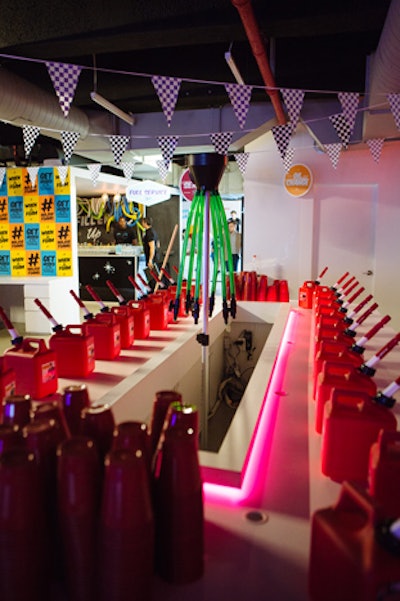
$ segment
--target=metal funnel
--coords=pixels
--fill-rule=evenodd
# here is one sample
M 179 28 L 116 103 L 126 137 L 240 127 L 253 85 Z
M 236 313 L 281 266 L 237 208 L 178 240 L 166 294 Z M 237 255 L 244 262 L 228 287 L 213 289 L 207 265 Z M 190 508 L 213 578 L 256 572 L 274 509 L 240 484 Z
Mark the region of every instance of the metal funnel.
M 197 154 L 193 154 L 188 156 L 188 165 L 191 178 L 198 190 L 210 191 L 216 191 L 218 187 L 227 163 L 227 156 L 214 153 L 201 153 Z

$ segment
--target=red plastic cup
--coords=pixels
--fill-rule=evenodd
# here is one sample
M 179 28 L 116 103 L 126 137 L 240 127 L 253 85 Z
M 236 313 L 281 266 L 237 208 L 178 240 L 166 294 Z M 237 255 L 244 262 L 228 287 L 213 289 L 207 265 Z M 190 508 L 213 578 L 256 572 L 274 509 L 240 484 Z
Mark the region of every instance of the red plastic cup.
M 0 424 L 0 455 L 4 452 L 13 448 L 20 448 L 23 446 L 23 442 L 20 428 L 16 425 L 6 424 Z
M 43 419 L 54 420 L 59 428 L 63 439 L 70 437 L 70 433 L 60 400 L 53 400 L 55 401 L 44 402 L 33 404 L 33 407 L 31 411 L 31 420 L 35 421 L 39 419 Z
M 149 427 L 151 454 L 153 457 L 158 445 L 160 435 L 162 431 L 166 414 L 171 403 L 176 402 L 182 403 L 182 397 L 179 392 L 172 390 L 164 390 L 156 392 L 153 404 Z
M 110 450 L 112 445 L 115 426 L 114 416 L 111 407 L 107 404 L 96 404 L 83 408 L 81 414 L 81 433 L 93 439 L 97 447 L 101 463 L 103 463 L 105 456 Z
M 149 474 L 151 469 L 150 438 L 148 431 L 147 424 L 143 422 L 135 421 L 127 421 L 119 424 L 115 427 L 112 445 L 112 450 L 129 450 L 133 452 L 140 451 L 143 453 Z
M 21 429 L 28 423 L 30 422 L 31 402 L 31 396 L 27 394 L 25 395 L 14 395 L 7 397 L 3 404 L 3 423 L 5 424 L 18 425 Z
M 88 391 L 86 385 L 72 385 L 64 388 L 62 399 L 62 404 L 63 410 L 71 435 L 77 435 L 81 434 L 81 410 L 90 405 L 90 404 Z

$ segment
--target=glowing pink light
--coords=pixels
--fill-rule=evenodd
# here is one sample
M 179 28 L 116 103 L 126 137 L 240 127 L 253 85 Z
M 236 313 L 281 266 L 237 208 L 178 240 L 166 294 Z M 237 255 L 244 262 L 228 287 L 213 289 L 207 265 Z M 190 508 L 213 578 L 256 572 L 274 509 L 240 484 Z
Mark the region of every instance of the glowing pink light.
M 286 369 L 287 361 L 296 329 L 298 312 L 292 310 L 289 314 L 268 383 L 258 418 L 248 450 L 244 470 L 241 488 L 232 487 L 206 482 L 202 485 L 206 501 L 235 505 L 240 505 L 261 492 L 264 480 L 258 476 L 265 471 L 259 468 L 267 464 L 271 447 L 276 413 L 278 406 L 278 400 L 282 392 L 282 385 Z

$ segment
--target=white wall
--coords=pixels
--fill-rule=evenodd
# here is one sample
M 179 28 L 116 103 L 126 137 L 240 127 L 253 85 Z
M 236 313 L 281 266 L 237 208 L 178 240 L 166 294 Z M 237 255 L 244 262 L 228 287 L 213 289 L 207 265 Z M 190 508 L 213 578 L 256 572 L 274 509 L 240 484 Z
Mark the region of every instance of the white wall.
M 319 211 L 324 200 L 332 196 L 332 189 L 340 201 L 355 198 L 373 206 L 373 234 L 360 231 L 356 212 L 343 214 L 343 227 L 354 234 L 354 245 L 361 236 L 374 236 L 374 263 L 371 267 L 364 261 L 365 269 L 371 268 L 373 275 L 367 280 L 363 273 L 355 274 L 358 279 L 366 281 L 382 314 L 388 313 L 392 318 L 391 327 L 400 328 L 400 282 L 398 277 L 400 252 L 400 195 L 399 190 L 400 142 L 388 142 L 384 145 L 379 163 L 375 163 L 366 145 L 342 152 L 336 170 L 332 165 L 328 155 L 315 150 L 310 136 L 305 133 L 297 134 L 290 144 L 295 147 L 293 163 L 304 163 L 312 170 L 314 179 L 313 187 L 304 197 L 294 198 L 287 193 L 283 186 L 285 171 L 273 138 L 270 132 L 244 148 L 250 154 L 244 180 L 245 213 L 244 226 L 244 269 L 251 269 L 253 254 L 257 257 L 257 270 L 275 279 L 288 279 L 291 299 L 297 299 L 299 285 L 305 280 L 314 279 L 325 265 L 318 263 Z M 328 270 L 323 283 L 331 284 L 348 269 L 344 258 L 342 270 L 336 271 Z M 331 224 L 324 222 L 324 232 L 329 232 Z M 331 231 L 332 239 L 339 232 Z M 332 262 L 336 259 L 332 250 Z

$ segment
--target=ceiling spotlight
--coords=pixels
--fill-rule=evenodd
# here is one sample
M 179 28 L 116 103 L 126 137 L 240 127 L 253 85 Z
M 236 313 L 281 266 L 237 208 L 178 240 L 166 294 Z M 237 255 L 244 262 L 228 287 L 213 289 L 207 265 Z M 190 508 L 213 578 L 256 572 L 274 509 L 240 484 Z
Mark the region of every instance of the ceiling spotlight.
M 90 93 L 91 99 L 96 103 L 127 123 L 132 126 L 136 122 L 133 116 L 123 111 L 99 94 L 94 91 Z
M 235 62 L 230 51 L 226 51 L 228 52 L 225 52 L 225 59 L 235 79 L 238 84 L 245 85 L 245 83 Z

